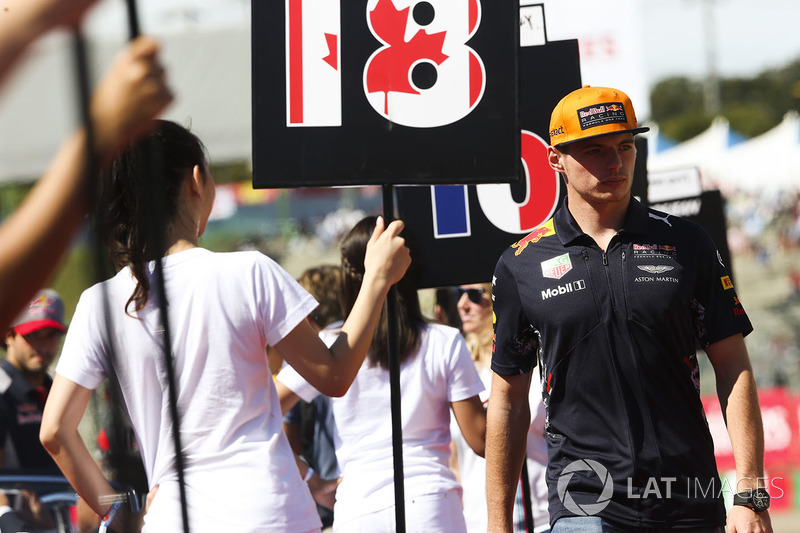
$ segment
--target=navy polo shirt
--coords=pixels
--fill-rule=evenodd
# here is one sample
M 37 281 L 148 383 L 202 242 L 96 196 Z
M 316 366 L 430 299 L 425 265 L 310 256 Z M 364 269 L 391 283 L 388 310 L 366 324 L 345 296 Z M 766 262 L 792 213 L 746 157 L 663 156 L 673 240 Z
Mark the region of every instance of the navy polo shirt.
M 3 452 L 3 469 L 37 469 L 46 472 L 60 472 L 56 465 L 39 440 L 39 434 L 44 406 L 40 401 L 36 390 L 13 365 L 4 359 L 0 364 L 0 442 Z M 52 381 L 46 376 L 45 388 L 49 391 Z
M 697 223 L 648 209 L 632 198 L 623 225 L 604 253 L 579 227 L 564 203 L 548 222 L 506 250 L 496 266 L 494 283 L 495 341 L 492 369 L 500 375 L 528 374 L 538 363 L 547 415 L 549 509 L 552 523 L 564 516 L 597 515 L 617 523 L 638 527 L 696 527 L 725 525 L 723 487 L 718 476 L 711 439 L 700 398 L 696 343 L 704 346 L 736 334 L 753 331 L 711 237 Z

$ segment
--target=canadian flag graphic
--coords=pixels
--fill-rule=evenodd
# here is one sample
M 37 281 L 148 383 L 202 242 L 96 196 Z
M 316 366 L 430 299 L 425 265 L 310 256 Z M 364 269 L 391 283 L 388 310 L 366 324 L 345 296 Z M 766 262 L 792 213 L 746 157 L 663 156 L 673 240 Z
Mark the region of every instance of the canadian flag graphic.
M 340 51 L 341 20 L 340 15 L 340 0 L 286 0 L 286 12 L 287 126 L 333 127 L 342 126 Z
M 479 103 L 485 90 L 486 78 L 485 68 L 479 55 L 465 43 L 479 30 L 481 15 L 480 0 L 428 0 L 422 3 L 415 0 L 367 0 L 368 25 L 373 34 L 382 44 L 368 60 L 364 72 L 364 88 L 367 99 L 375 111 L 395 123 L 418 128 L 434 128 L 453 123 L 467 116 Z M 414 71 L 422 66 L 434 71 L 432 86 L 418 86 L 414 80 Z M 413 15 L 421 4 L 432 6 L 430 20 Z

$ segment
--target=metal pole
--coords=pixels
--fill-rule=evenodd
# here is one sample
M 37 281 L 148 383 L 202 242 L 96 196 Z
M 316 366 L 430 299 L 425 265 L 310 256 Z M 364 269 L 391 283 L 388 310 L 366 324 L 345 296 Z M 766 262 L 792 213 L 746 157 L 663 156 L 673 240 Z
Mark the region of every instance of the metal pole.
M 167 301 L 163 273 L 162 256 L 165 251 L 162 232 L 165 225 L 163 199 L 160 194 L 155 193 L 158 189 L 157 185 L 161 180 L 160 172 L 164 156 L 153 143 L 146 147 L 150 166 L 144 170 L 148 178 L 146 186 L 150 192 L 149 196 L 153 201 L 153 218 L 146 217 L 145 236 L 155 253 L 155 285 L 162 327 L 162 344 L 165 367 L 167 372 L 169 409 L 173 424 L 173 440 L 175 456 L 175 463 L 179 492 L 184 533 L 189 533 L 188 504 L 185 485 L 185 468 L 180 431 L 180 419 L 177 404 L 177 388 L 171 348 L 171 333 L 167 311 Z M 140 35 L 140 27 L 138 13 L 135 0 L 127 0 L 129 38 L 133 40 Z
M 390 401 L 392 424 L 392 438 L 394 477 L 396 529 L 396 533 L 405 533 L 404 477 L 403 472 L 403 446 L 401 408 L 400 373 L 399 357 L 397 350 L 399 343 L 397 296 L 396 287 L 392 286 L 387 297 L 388 355 L 390 379 Z M 394 218 L 394 197 L 392 184 L 382 184 L 383 217 L 387 226 Z

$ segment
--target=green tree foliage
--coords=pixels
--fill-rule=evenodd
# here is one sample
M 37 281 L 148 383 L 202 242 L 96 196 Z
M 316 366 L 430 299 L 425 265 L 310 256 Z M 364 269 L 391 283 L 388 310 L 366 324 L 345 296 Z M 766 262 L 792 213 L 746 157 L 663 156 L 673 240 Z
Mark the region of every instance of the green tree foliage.
M 756 136 L 776 126 L 790 109 L 800 111 L 800 57 L 785 67 L 767 70 L 752 78 L 726 78 L 719 81 L 721 108 L 720 114 L 728 120 L 733 130 L 746 137 Z M 651 119 L 658 123 L 662 134 L 678 142 L 684 141 L 700 133 L 709 126 L 713 118 L 703 108 L 703 81 L 681 77 L 669 77 L 656 84 L 651 93 Z

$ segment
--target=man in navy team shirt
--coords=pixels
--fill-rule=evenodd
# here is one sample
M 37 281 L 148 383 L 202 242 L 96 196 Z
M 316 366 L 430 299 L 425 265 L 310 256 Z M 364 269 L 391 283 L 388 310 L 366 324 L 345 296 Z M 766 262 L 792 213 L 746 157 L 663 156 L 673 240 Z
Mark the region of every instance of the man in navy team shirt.
M 54 359 L 66 329 L 64 325 L 64 305 L 58 294 L 49 288 L 39 292 L 24 311 L 15 319 L 9 330 L 5 332 L 2 341 L 6 349 L 6 359 L 0 362 L 0 469 L 20 469 L 45 471 L 60 474 L 59 470 L 40 442 L 39 433 L 44 405 L 52 383 L 48 370 Z
M 524 438 L 529 422 L 528 395 L 533 368 L 537 366 L 547 413 L 549 511 L 553 533 L 681 530 L 694 533 L 724 532 L 726 521 L 723 492 L 736 492 L 728 519 L 729 532 L 770 532 L 769 499 L 763 472 L 763 432 L 755 383 L 743 336 L 753 331 L 711 237 L 695 223 L 646 208 L 630 195 L 635 159 L 634 135 L 640 132 L 630 100 L 621 90 L 588 86 L 566 95 L 552 112 L 548 163 L 564 177 L 568 197 L 550 220 L 505 251 L 496 266 L 494 284 L 495 342 L 492 366 L 494 373 L 487 428 L 487 489 L 491 532 L 511 532 L 511 511 L 516 483 L 524 455 Z M 712 363 L 736 461 L 736 486 L 725 486 L 718 477 L 711 440 L 699 394 L 699 367 L 695 350 L 698 340 Z

